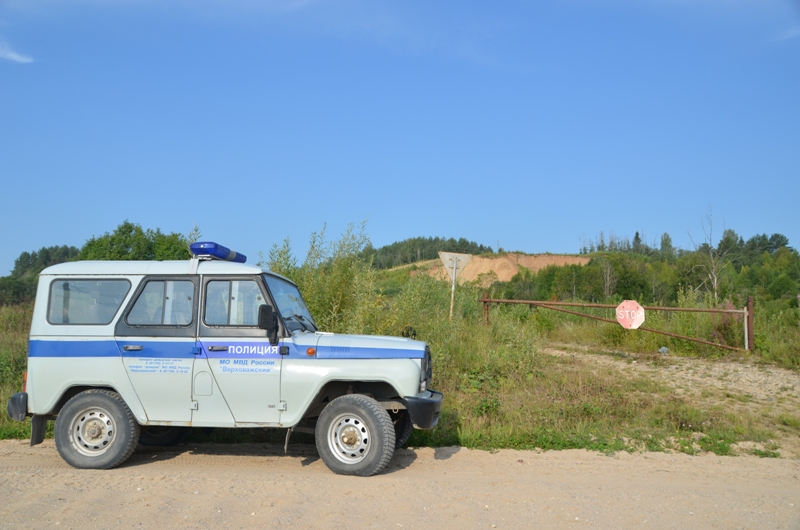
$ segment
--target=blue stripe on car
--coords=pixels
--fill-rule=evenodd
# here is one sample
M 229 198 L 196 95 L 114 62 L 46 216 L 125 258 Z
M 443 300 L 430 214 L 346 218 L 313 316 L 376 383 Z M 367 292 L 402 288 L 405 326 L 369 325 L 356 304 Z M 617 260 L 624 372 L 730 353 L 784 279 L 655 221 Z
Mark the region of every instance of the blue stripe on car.
M 191 358 L 195 357 L 192 350 L 195 346 L 195 342 L 165 342 L 136 340 L 116 341 L 77 341 L 73 340 L 65 341 L 52 341 L 30 340 L 28 357 L 115 357 L 158 358 Z M 142 346 L 141 350 L 122 351 L 124 345 Z
M 425 353 L 424 350 L 419 350 L 387 348 L 354 347 L 350 346 L 318 346 L 316 356 L 317 358 L 336 359 L 391 359 L 424 358 Z
M 112 357 L 161 358 L 194 358 L 193 349 L 201 344 L 193 341 L 168 342 L 136 340 L 112 341 L 96 341 L 60 340 L 52 341 L 30 340 L 28 357 Z M 383 359 L 424 358 L 424 351 L 413 349 L 357 347 L 347 346 L 318 346 L 314 357 L 328 359 Z M 210 358 L 275 358 L 282 357 L 267 343 L 224 342 L 220 341 L 207 342 L 203 341 L 204 353 Z M 280 346 L 290 346 L 290 357 L 306 357 L 305 352 L 289 341 Z M 208 347 L 213 345 L 228 346 L 228 351 L 209 351 Z M 132 346 L 142 346 L 141 350 L 124 350 L 125 345 Z
M 111 340 L 103 341 L 52 341 L 30 340 L 28 357 L 119 357 L 120 353 L 116 341 Z

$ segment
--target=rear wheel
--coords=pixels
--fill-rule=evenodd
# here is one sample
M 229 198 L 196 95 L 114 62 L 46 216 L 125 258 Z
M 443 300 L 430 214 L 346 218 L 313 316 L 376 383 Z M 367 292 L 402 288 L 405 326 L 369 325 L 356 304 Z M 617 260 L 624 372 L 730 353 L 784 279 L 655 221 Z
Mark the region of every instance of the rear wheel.
M 78 394 L 68 401 L 58 414 L 55 426 L 55 443 L 61 457 L 73 467 L 87 469 L 110 469 L 123 463 L 133 452 L 139 437 L 139 426 L 122 398 L 115 392 L 104 390 L 90 390 Z
M 318 419 L 315 432 L 317 449 L 322 459 L 331 470 L 338 474 L 364 476 L 371 476 L 378 473 L 385 468 L 393 456 L 395 447 L 395 428 L 387 412 L 375 399 L 359 394 L 349 394 L 335 399 L 325 407 Z

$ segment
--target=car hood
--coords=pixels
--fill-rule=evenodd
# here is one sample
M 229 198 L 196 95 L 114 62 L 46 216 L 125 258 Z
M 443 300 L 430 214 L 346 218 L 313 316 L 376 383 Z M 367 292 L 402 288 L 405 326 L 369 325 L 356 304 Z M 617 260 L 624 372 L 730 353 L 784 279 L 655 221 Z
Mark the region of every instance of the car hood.
M 406 338 L 383 336 L 318 333 L 316 358 L 322 358 L 381 359 L 416 358 L 425 358 L 426 343 Z

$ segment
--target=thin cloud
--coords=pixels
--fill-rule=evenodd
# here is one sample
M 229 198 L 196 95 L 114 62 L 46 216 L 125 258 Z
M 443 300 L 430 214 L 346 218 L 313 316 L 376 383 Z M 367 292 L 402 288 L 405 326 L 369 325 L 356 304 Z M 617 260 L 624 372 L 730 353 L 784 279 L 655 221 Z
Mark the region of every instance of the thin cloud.
M 21 54 L 16 52 L 10 48 L 7 44 L 0 42 L 0 59 L 5 59 L 13 62 L 22 63 L 29 63 L 33 62 L 33 58 Z
M 795 38 L 800 37 L 800 26 L 796 27 L 786 31 L 780 35 L 774 40 L 781 41 L 790 40 Z

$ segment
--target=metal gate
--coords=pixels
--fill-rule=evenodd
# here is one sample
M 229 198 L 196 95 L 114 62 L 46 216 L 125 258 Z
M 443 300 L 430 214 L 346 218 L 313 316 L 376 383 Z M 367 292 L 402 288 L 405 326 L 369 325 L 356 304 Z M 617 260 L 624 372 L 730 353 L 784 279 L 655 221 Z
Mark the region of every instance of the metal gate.
M 649 328 L 639 327 L 638 329 L 645 331 L 734 351 L 752 351 L 754 347 L 753 327 L 754 321 L 753 315 L 754 305 L 754 298 L 750 296 L 744 309 L 724 309 L 684 308 L 653 306 L 641 306 L 646 311 L 683 312 L 729 314 L 742 315 L 744 322 L 744 349 L 717 343 L 693 337 L 686 336 Z M 483 303 L 484 309 L 484 324 L 489 325 L 489 307 L 491 303 L 502 304 L 510 304 L 527 305 L 531 307 L 539 307 L 600 321 L 617 324 L 617 321 L 580 312 L 563 309 L 563 307 L 603 308 L 613 309 L 618 306 L 610 304 L 600 304 L 544 301 L 490 299 L 487 292 L 479 301 Z

